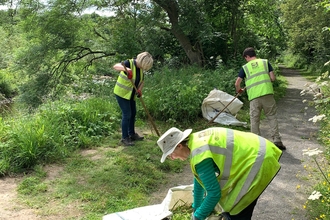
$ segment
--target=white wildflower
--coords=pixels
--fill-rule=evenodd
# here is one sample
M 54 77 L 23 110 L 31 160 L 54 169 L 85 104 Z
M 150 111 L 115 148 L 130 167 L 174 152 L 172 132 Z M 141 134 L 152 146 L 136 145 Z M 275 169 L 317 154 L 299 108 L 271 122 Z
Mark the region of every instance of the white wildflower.
M 328 81 L 324 81 L 319 85 L 322 86 L 328 86 Z
M 311 121 L 315 123 L 318 121 L 322 120 L 327 117 L 324 115 L 326 114 L 321 114 L 323 115 L 317 115 L 312 118 L 308 119 L 308 121 Z
M 319 89 L 319 86 L 315 83 L 311 85 L 310 84 L 309 88 L 314 91 Z
M 318 199 L 323 195 L 321 193 L 317 191 L 313 191 L 311 195 L 310 195 L 308 199 L 310 200 L 314 200 Z
M 316 93 L 314 96 L 314 100 L 317 99 L 323 98 L 322 97 L 322 93 Z
M 303 151 L 304 152 L 303 155 L 305 155 L 312 156 L 317 155 L 323 152 L 324 151 L 318 150 L 318 148 L 316 148 L 311 150 L 309 149 L 306 150 L 305 148 Z
M 308 101 L 305 99 L 301 102 L 306 103 Z

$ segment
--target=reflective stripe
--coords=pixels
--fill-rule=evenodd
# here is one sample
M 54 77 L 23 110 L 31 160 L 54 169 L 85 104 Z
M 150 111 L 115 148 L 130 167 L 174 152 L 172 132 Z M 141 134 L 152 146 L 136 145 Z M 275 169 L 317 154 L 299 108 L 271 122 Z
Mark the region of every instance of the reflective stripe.
M 235 205 L 241 200 L 244 195 L 246 195 L 255 177 L 261 168 L 261 167 L 263 163 L 266 152 L 266 139 L 263 138 L 259 136 L 259 149 L 257 157 L 251 169 L 245 182 L 238 195 L 234 204 Z
M 246 77 L 245 82 L 249 101 L 250 101 L 261 96 L 262 96 L 270 94 L 274 94 L 272 83 L 269 74 L 268 61 L 264 59 L 257 59 L 255 60 L 249 61 L 248 63 L 243 66 L 243 69 Z
M 129 79 L 128 78 L 125 74 L 126 73 L 121 72 L 123 73 L 119 75 L 119 77 L 126 81 L 132 81 Z
M 244 65 L 243 68 L 246 75 L 247 80 L 248 79 L 252 79 L 254 77 L 261 75 L 265 73 L 264 71 L 257 73 L 253 74 L 253 76 L 251 76 L 247 66 L 248 65 Z M 267 62 L 264 60 L 262 60 L 263 66 L 264 66 L 264 70 L 266 70 L 267 71 L 266 73 L 268 74 L 268 70 L 269 72 Z
M 251 76 L 249 76 L 249 79 L 254 79 L 252 78 L 257 77 L 266 73 L 263 71 L 256 73 Z
M 222 172 L 220 169 L 221 175 L 221 179 L 219 183 L 222 188 L 227 182 L 229 178 L 233 159 L 234 141 L 234 131 L 230 129 L 226 129 L 227 134 L 226 143 L 226 148 L 222 148 L 217 146 L 205 145 L 195 149 L 191 152 L 191 157 L 193 157 L 209 150 L 213 153 L 216 154 L 224 155 L 226 159 L 225 160 L 224 169 Z
M 246 78 L 249 78 L 250 76 L 249 69 L 248 71 L 247 65 L 244 65 L 243 68 L 246 75 Z
M 225 161 L 223 174 L 219 183 L 221 188 L 222 187 L 227 183 L 227 182 L 229 178 L 232 164 L 233 159 L 234 141 L 234 131 L 230 129 L 227 129 L 227 135 L 226 144 L 227 148 L 226 155 L 226 159 Z
M 219 170 L 222 172 L 220 181 L 219 182 L 221 189 L 225 186 L 229 178 L 233 160 L 234 142 L 234 130 L 228 128 L 227 131 L 226 148 L 222 148 L 217 146 L 204 145 L 195 149 L 191 153 L 192 158 L 197 155 L 205 152 L 210 151 L 214 154 L 219 154 L 225 156 L 224 170 Z M 266 139 L 262 138 L 263 137 L 258 136 L 259 142 L 259 150 L 257 156 L 253 165 L 242 187 L 237 196 L 233 207 L 241 200 L 243 196 L 247 194 L 252 183 L 260 169 L 263 163 L 266 152 Z
M 230 213 L 232 215 L 236 215 L 242 211 L 262 193 L 277 173 L 280 167 L 278 162 L 281 152 L 268 140 L 260 136 L 224 128 L 212 128 L 191 134 L 188 142 L 188 146 L 191 150 L 191 168 L 196 179 L 202 187 L 205 187 L 195 167 L 207 158 L 212 158 L 220 173 L 217 177 L 218 183 L 221 189 L 221 196 L 219 203 L 223 210 Z
M 263 61 L 264 68 L 267 72 L 268 75 L 269 69 L 267 63 L 264 59 Z
M 255 86 L 265 83 L 269 83 L 267 82 L 271 83 L 271 80 L 270 79 L 266 79 L 268 80 L 259 81 L 248 86 L 246 86 L 246 89 L 248 89 Z
M 121 88 L 126 90 L 131 91 L 132 87 L 129 87 L 122 84 L 117 81 L 116 84 L 117 86 Z

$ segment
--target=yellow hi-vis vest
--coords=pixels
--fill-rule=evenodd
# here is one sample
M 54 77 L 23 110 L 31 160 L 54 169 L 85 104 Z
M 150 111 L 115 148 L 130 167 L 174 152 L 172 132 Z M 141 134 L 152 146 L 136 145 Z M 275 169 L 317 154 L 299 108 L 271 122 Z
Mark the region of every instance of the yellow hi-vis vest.
M 270 94 L 274 94 L 272 83 L 269 75 L 268 62 L 266 59 L 256 59 L 250 61 L 242 67 L 246 75 L 245 83 L 248 96 L 248 98 L 250 101 L 256 98 L 266 95 Z
M 189 136 L 188 145 L 191 151 L 191 168 L 194 175 L 198 182 L 205 188 L 197 174 L 195 166 L 207 158 L 212 158 L 219 169 L 220 173 L 217 177 L 221 190 L 221 197 L 219 203 L 224 212 L 228 212 L 232 215 L 236 215 L 242 211 L 256 199 L 258 198 L 276 175 L 280 169 L 279 159 L 282 153 L 273 143 L 266 139 L 255 134 L 246 132 L 238 131 L 226 128 L 214 127 L 199 132 L 193 133 Z
M 123 72 L 125 71 L 121 71 L 119 75 L 116 83 L 114 89 L 114 94 L 118 95 L 118 96 L 128 100 L 130 100 L 134 88 L 133 83 L 135 83 L 136 77 L 136 67 L 134 64 L 134 60 L 132 59 L 129 60 L 130 64 L 130 67 L 132 71 L 133 75 L 132 79 L 128 79 L 127 75 Z M 141 84 L 144 78 L 143 70 L 141 68 L 140 70 L 140 84 Z

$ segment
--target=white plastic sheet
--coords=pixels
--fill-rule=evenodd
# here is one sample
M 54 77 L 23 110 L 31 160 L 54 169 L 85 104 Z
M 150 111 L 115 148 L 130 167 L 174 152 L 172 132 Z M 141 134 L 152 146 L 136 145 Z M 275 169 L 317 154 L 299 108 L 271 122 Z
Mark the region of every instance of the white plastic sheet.
M 193 185 L 187 185 L 183 186 L 179 186 L 175 187 L 169 189 L 167 194 L 165 198 L 161 204 L 140 207 L 128 210 L 122 212 L 118 212 L 110 214 L 103 216 L 103 220 L 161 220 L 172 216 L 171 210 L 176 207 L 179 207 L 183 205 L 191 206 L 192 202 L 192 193 Z
M 165 198 L 161 204 L 146 206 L 132 209 L 121 212 L 114 213 L 103 216 L 103 220 L 162 220 L 166 218 L 170 219 L 173 214 L 170 210 L 174 210 L 179 207 L 184 206 L 188 207 L 192 205 L 193 201 L 193 184 L 191 185 L 186 185 L 174 187 L 169 189 L 167 194 Z M 219 220 L 219 216 L 211 214 L 206 220 Z M 218 203 L 214 210 L 219 213 L 223 210 Z
M 236 115 L 243 105 L 243 102 L 231 95 L 220 90 L 215 89 L 214 88 L 204 100 L 203 99 L 202 108 L 201 106 L 203 117 L 205 118 L 209 121 L 213 119 L 213 118 L 217 116 L 217 118 L 213 121 L 220 124 L 227 125 L 246 126 L 247 124 L 246 122 L 242 122 L 236 119 L 235 115 Z M 222 113 L 218 115 L 218 113 L 222 111 L 223 109 Z

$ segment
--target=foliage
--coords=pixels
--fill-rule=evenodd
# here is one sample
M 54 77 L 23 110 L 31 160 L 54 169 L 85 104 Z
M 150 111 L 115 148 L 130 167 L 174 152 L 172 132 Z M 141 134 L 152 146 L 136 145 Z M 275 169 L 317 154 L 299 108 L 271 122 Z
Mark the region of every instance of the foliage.
M 311 1 L 295 0 L 292 0 L 281 3 L 281 7 L 283 25 L 288 34 L 289 43 L 288 41 L 289 52 L 303 59 L 303 64 L 309 64 L 315 62 L 319 64 L 326 62 L 328 58 L 329 53 L 328 53 L 330 45 L 330 33 L 327 29 L 328 22 L 330 18 L 330 13 L 328 13 L 322 5 L 322 1 L 317 0 Z
M 215 3 L 211 1 L 189 1 L 185 0 L 166 2 L 166 6 L 175 5 L 176 13 L 173 18 L 181 16 L 173 27 L 173 22 L 167 13 L 158 6 L 164 1 L 112 1 L 108 2 L 96 1 L 78 1 L 73 4 L 67 1 L 57 0 L 49 2 L 37 2 L 21 1 L 16 9 L 1 14 L 5 20 L 12 21 L 3 25 L 11 24 L 12 30 L 7 29 L 0 34 L 6 37 L 14 32 L 14 35 L 3 39 L 12 39 L 5 46 L 10 45 L 3 56 L 13 65 L 22 77 L 20 91 L 21 95 L 20 100 L 25 102 L 29 107 L 34 108 L 50 98 L 54 100 L 59 98 L 65 92 L 63 88 L 75 82 L 77 78 L 84 78 L 86 74 L 106 74 L 111 62 L 133 57 L 140 52 L 146 50 L 152 53 L 155 59 L 155 66 L 167 64 L 178 66 L 189 63 L 190 54 L 199 53 L 200 57 L 190 61 L 195 62 L 202 62 L 209 68 L 215 68 L 214 61 L 219 58 L 227 63 L 248 45 L 253 45 L 267 48 L 267 55 L 272 56 L 278 52 L 276 46 L 267 46 L 274 44 L 274 41 L 283 42 L 279 37 L 282 29 L 272 25 L 265 29 L 261 29 L 264 25 L 259 26 L 254 23 L 254 17 L 258 17 L 259 21 L 266 24 L 277 20 L 278 14 L 274 13 L 261 13 L 255 7 L 264 7 L 263 10 L 276 11 L 276 7 L 271 0 L 264 2 L 259 1 L 249 5 L 241 1 L 226 1 L 222 3 Z M 113 11 L 116 16 L 100 16 L 96 13 L 90 14 L 84 14 L 84 10 L 95 6 L 100 10 L 105 8 Z M 246 38 L 238 38 L 243 35 L 252 37 Z M 263 41 L 259 44 L 255 39 Z M 16 53 L 11 53 L 14 48 Z M 267 33 L 262 32 L 267 29 Z
M 183 205 L 184 206 L 175 207 L 173 211 L 172 209 L 173 215 L 171 218 L 171 220 L 190 220 L 192 216 L 193 210 L 191 206 L 187 206 Z
M 155 119 L 163 121 L 194 122 L 196 118 L 201 117 L 201 106 L 203 101 L 212 89 L 216 88 L 231 94 L 235 94 L 234 81 L 235 83 L 237 72 L 233 69 L 220 68 L 216 70 L 208 70 L 197 67 L 186 67 L 188 68 L 178 70 L 166 68 L 163 68 L 161 72 L 157 72 L 151 75 L 147 76 L 146 82 L 147 86 L 144 89 L 144 95 L 143 97 L 150 113 Z M 139 108 L 140 114 L 145 114 L 143 108 Z
M 318 168 L 321 174 L 321 177 L 318 183 L 314 186 L 315 192 L 314 194 L 318 193 L 320 196 L 314 199 L 312 194 L 309 199 L 304 206 L 308 210 L 308 214 L 310 218 L 317 219 L 330 219 L 330 200 L 329 202 L 330 194 L 330 175 L 329 170 L 330 150 L 330 140 L 329 142 L 330 129 L 329 131 L 330 125 L 329 120 L 325 120 L 330 117 L 329 104 L 330 100 L 329 79 L 329 62 L 327 62 L 325 66 L 326 71 L 322 73 L 319 77 L 317 77 L 314 84 L 307 85 L 306 90 L 303 90 L 301 94 L 304 95 L 308 91 L 314 93 L 314 98 L 310 102 L 314 105 L 317 110 L 319 115 L 317 115 L 310 119 L 309 120 L 315 123 L 320 121 L 321 128 L 318 135 L 321 142 L 325 147 L 324 153 L 324 157 L 320 159 L 316 159 L 316 155 L 323 152 L 318 150 L 310 150 L 304 153 L 312 157 Z M 317 160 L 323 161 L 322 166 Z M 319 179 L 318 177 L 314 177 L 314 179 Z
M 9 73 L 5 70 L 0 70 L 0 102 L 2 98 L 12 98 L 16 95 L 18 91 L 17 89 L 16 80 L 14 76 L 10 73 Z
M 0 173 L 4 174 L 12 172 L 20 172 L 23 170 L 31 168 L 37 164 L 47 162 L 54 162 L 62 159 L 68 156 L 73 151 L 79 148 L 84 148 L 97 145 L 97 142 L 103 137 L 114 133 L 118 128 L 119 114 L 115 104 L 97 98 L 90 98 L 85 100 L 66 102 L 60 101 L 44 104 L 35 114 L 24 114 L 7 118 L 1 121 L 1 140 L 0 149 Z
M 327 161 L 323 159 L 317 158 L 318 155 L 322 153 L 323 152 L 317 149 L 312 149 L 314 150 L 304 150 L 306 151 L 302 154 L 305 154 L 309 156 L 313 159 L 317 166 L 317 167 L 321 174 L 321 178 L 319 183 L 314 187 L 315 189 L 309 197 L 307 202 L 305 203 L 304 208 L 308 209 L 308 214 L 310 218 L 315 219 L 329 219 L 330 215 L 330 172 L 326 171 L 329 170 L 329 164 L 327 164 Z M 323 161 L 322 165 L 317 161 L 319 160 Z M 318 177 L 314 177 L 315 179 L 319 179 Z

